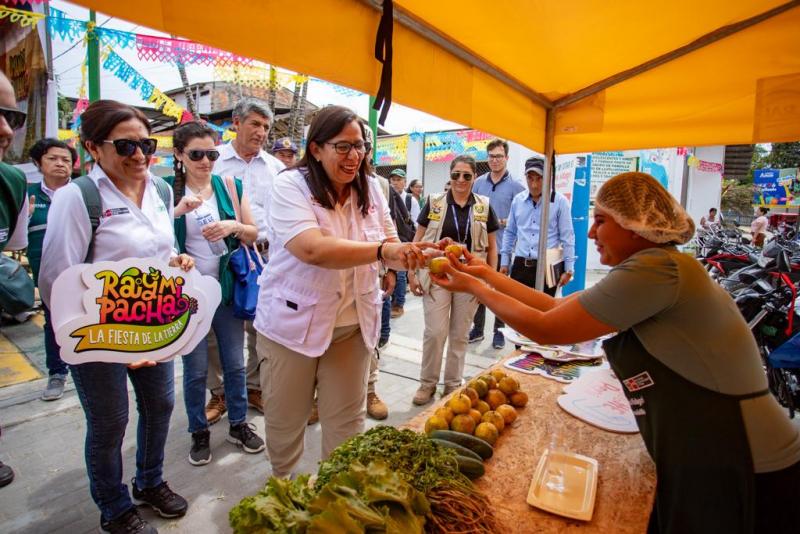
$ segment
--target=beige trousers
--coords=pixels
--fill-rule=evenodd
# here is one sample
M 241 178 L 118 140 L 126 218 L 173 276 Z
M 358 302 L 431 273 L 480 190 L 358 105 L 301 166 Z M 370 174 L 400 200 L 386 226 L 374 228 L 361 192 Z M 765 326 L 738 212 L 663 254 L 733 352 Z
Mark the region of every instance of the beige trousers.
M 322 433 L 322 458 L 326 459 L 333 449 L 348 438 L 364 430 L 367 380 L 371 354 L 364 342 L 358 324 L 334 329 L 332 343 L 321 357 L 313 358 L 295 352 L 261 335 L 257 334 L 257 347 L 261 360 L 260 374 L 264 409 L 267 453 L 271 463 L 273 476 L 282 477 L 290 475 L 303 454 L 305 430 L 310 413 L 316 384 L 319 414 Z
M 423 351 L 420 380 L 423 386 L 435 387 L 439 380 L 445 343 L 448 340 L 448 347 L 444 375 L 444 383 L 446 387 L 456 387 L 462 384 L 469 329 L 478 304 L 477 298 L 467 293 L 454 293 L 432 284 L 429 293 L 424 294 L 423 301 L 425 325 L 423 344 Z
M 245 321 L 245 339 L 247 355 L 246 368 L 246 381 L 248 390 L 261 390 L 259 371 L 259 359 L 256 348 L 256 332 L 251 321 Z M 212 330 L 208 335 L 209 346 L 208 355 L 208 363 L 207 386 L 210 391 L 216 395 L 220 395 L 224 393 L 222 377 L 222 372 L 220 364 L 216 339 Z
M 370 359 L 367 393 L 375 393 L 375 386 L 378 379 L 379 369 L 378 363 L 379 357 L 379 351 L 377 348 L 372 351 L 372 355 Z

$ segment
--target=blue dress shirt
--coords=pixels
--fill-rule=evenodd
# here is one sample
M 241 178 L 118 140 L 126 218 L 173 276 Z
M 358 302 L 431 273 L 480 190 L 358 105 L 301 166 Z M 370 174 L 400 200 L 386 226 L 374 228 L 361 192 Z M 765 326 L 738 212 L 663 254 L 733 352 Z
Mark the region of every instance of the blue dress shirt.
M 498 219 L 508 219 L 512 201 L 517 194 L 526 190 L 524 186 L 512 178 L 507 170 L 500 181 L 495 184 L 490 177 L 491 173 L 487 173 L 479 177 L 475 182 L 473 189 L 474 193 L 488 197 L 492 208 Z M 504 237 L 504 226 L 506 225 L 501 224 L 495 235 L 496 243 L 498 250 L 501 248 Z

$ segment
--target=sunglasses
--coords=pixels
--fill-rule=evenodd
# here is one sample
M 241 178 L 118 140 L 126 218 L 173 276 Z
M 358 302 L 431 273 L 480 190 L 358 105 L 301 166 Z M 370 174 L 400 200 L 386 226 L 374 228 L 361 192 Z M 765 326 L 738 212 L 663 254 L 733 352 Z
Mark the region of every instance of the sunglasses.
M 205 157 L 207 157 L 209 161 L 214 162 L 220 157 L 220 153 L 216 149 L 208 150 L 202 150 L 197 149 L 191 150 L 185 152 L 188 156 L 191 161 L 195 162 L 199 162 Z
M 450 173 L 450 176 L 451 180 L 457 181 L 459 178 L 463 178 L 467 182 L 472 180 L 473 176 L 473 173 L 455 171 Z
M 148 156 L 156 152 L 157 144 L 157 140 L 153 138 L 147 138 L 139 140 L 122 139 L 112 140 L 104 140 L 103 143 L 113 144 L 118 155 L 125 157 L 132 156 L 135 152 L 137 147 L 141 149 L 143 155 Z
M 0 106 L 0 115 L 5 119 L 9 126 L 12 130 L 16 130 L 20 128 L 25 124 L 26 118 L 26 113 L 16 109 L 8 108 Z

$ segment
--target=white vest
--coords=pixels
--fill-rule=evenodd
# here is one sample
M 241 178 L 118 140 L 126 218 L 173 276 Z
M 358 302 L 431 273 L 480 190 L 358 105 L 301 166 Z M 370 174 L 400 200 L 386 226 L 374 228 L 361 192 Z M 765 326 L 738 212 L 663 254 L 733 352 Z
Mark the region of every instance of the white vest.
M 339 270 L 316 266 L 304 263 L 284 248 L 282 243 L 271 243 L 269 262 L 261 276 L 259 297 L 254 326 L 261 334 L 293 351 L 312 357 L 320 357 L 330 345 L 341 299 Z M 387 204 L 376 181 L 369 178 L 370 209 L 366 217 L 360 217 L 355 190 L 350 194 L 355 218 L 351 235 L 338 235 L 331 220 L 331 211 L 321 206 L 314 199 L 300 171 L 285 171 L 279 179 L 286 177 L 302 190 L 315 214 L 322 234 L 358 241 L 380 242 L 386 239 L 383 214 Z M 382 294 L 379 285 L 379 262 L 355 267 L 355 301 L 359 324 L 365 344 L 370 350 L 375 347 L 379 337 Z

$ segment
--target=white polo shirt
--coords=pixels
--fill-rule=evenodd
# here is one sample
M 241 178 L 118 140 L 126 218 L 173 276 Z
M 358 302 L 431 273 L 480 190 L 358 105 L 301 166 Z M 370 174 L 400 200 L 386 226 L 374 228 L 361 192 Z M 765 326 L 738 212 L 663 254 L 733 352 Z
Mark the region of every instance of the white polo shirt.
M 151 179 L 147 181 L 141 209 L 120 192 L 99 165 L 95 165 L 88 175 L 98 187 L 101 199 L 101 219 L 95 234 L 92 262 L 120 260 L 129 257 L 154 257 L 166 262 L 178 253 L 174 248 L 175 243 L 172 194 L 166 207 Z M 51 287 L 59 274 L 73 265 L 85 262 L 91 236 L 91 226 L 86 206 L 78 186 L 71 183 L 56 190 L 48 215 L 48 220 L 52 218 L 57 224 L 48 225 L 44 238 L 39 283 L 40 294 L 45 304 L 49 305 Z
M 276 175 L 286 167 L 282 162 L 262 149 L 259 153 L 248 162 L 241 158 L 230 142 L 219 147 L 220 157 L 214 164 L 213 173 L 222 177 L 229 176 L 234 176 L 241 179 L 243 184 L 243 193 L 248 198 L 254 220 L 258 229 L 257 242 L 269 241 L 268 228 L 269 198 L 270 198 L 272 185 Z

